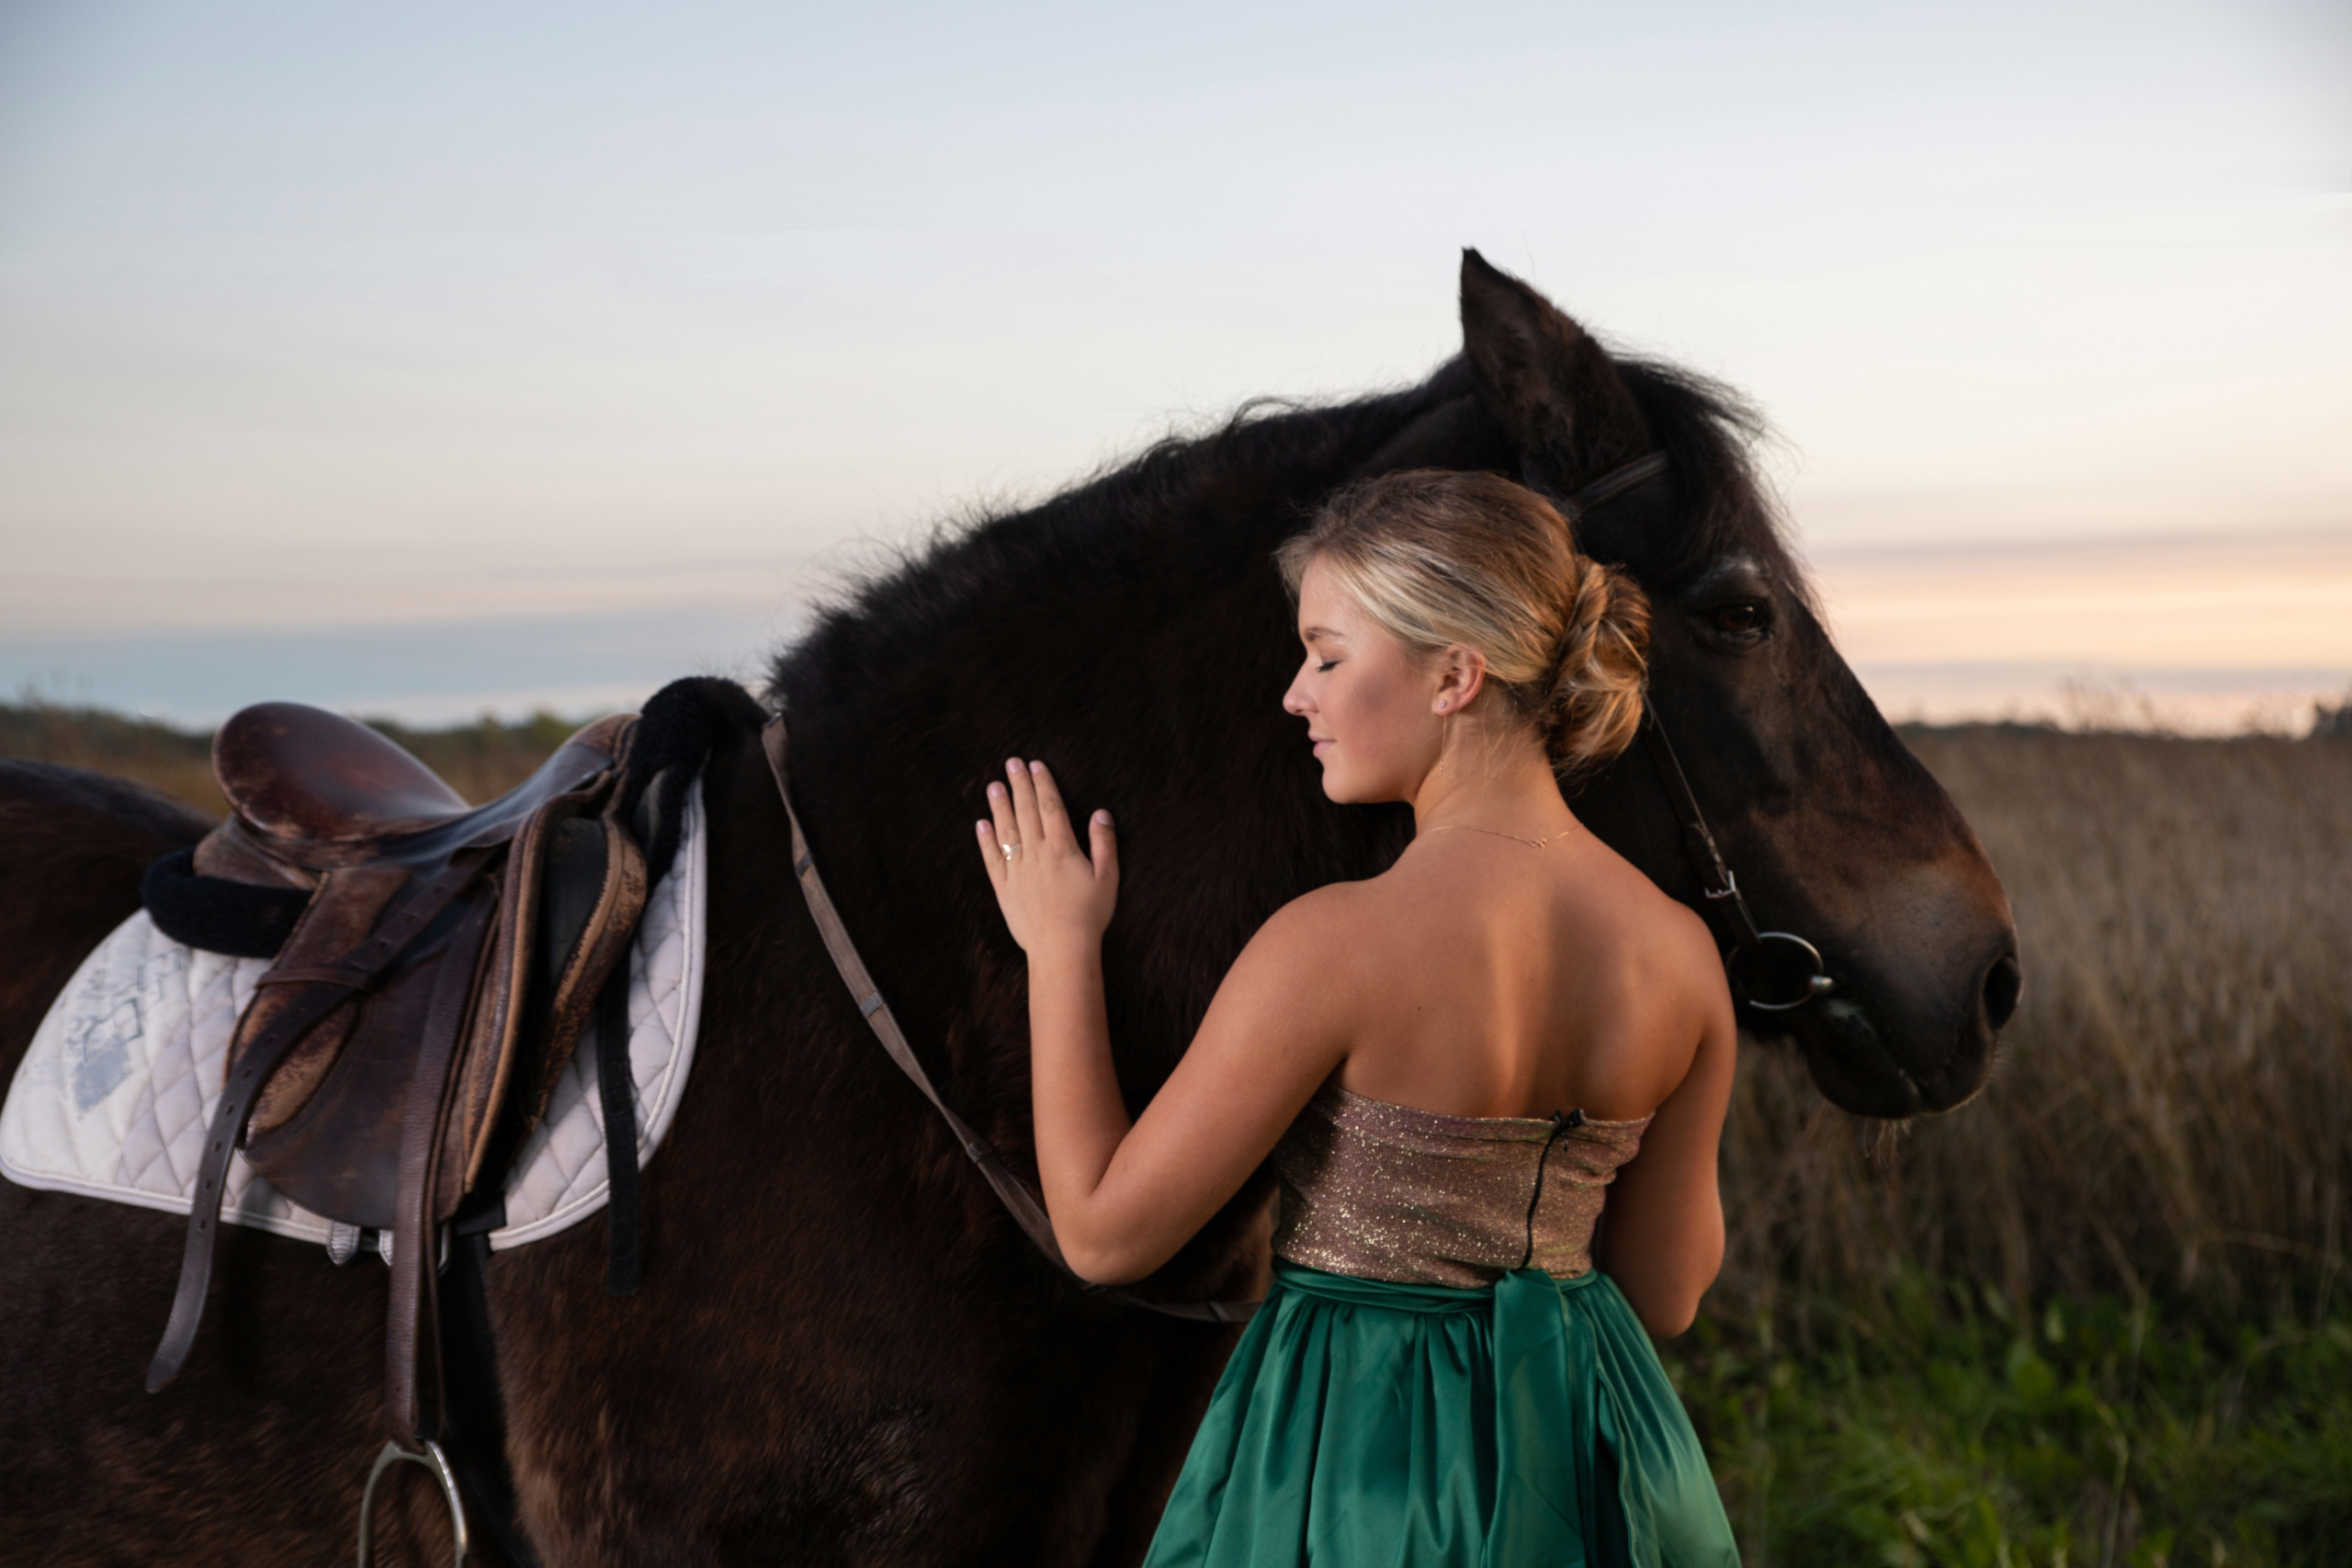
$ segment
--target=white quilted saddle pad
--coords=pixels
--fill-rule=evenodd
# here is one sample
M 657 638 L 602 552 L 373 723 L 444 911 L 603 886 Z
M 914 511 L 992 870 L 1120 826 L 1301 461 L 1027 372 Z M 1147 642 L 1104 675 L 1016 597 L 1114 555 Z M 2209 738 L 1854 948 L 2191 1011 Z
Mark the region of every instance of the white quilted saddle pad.
M 0 1110 L 0 1173 L 17 1183 L 186 1214 L 189 1211 L 205 1132 L 222 1090 L 232 1028 L 271 961 L 235 958 L 192 949 L 162 935 L 143 910 L 128 919 L 85 961 L 43 1020 Z M 689 793 L 679 850 L 670 873 L 652 889 L 630 953 L 629 1044 L 641 1164 L 650 1158 L 675 1114 L 694 1056 L 706 953 L 707 828 L 699 782 Z M 592 1022 L 560 1080 L 544 1119 L 512 1167 L 505 1190 L 506 1224 L 488 1239 L 501 1250 L 558 1233 L 602 1209 L 608 1200 L 594 1026 Z M 223 1220 L 300 1239 L 327 1241 L 330 1223 L 277 1193 L 233 1156 L 223 1206 Z

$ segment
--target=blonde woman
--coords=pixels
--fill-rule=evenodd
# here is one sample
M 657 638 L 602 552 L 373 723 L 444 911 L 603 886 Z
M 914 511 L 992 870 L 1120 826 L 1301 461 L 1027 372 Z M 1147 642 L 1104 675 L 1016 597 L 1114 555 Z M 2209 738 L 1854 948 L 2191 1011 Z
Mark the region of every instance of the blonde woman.
M 1735 1057 L 1734 1015 L 1714 945 L 1702 921 L 1578 825 L 1556 783 L 1622 751 L 1640 722 L 1648 618 L 1637 589 L 1576 551 L 1566 521 L 1535 493 L 1490 475 L 1407 471 L 1345 491 L 1278 558 L 1296 598 L 1305 660 L 1287 694 L 1334 802 L 1409 802 L 1418 832 L 1393 867 L 1369 881 L 1320 887 L 1278 911 L 1239 955 L 1175 1073 L 1131 1124 L 1113 1072 L 1099 953 L 1119 880 L 1112 817 L 1094 811 L 1082 846 L 1045 763 L 1012 760 L 977 835 L 1005 917 L 1029 964 L 1037 1156 L 1047 1210 L 1068 1261 L 1091 1280 L 1131 1282 L 1163 1264 L 1271 1156 L 1281 1180 L 1274 1289 L 1229 1361 L 1154 1540 L 1148 1564 L 1736 1564 L 1729 1529 L 1693 1433 L 1645 1336 L 1681 1333 L 1720 1266 L 1724 1240 L 1715 1157 Z

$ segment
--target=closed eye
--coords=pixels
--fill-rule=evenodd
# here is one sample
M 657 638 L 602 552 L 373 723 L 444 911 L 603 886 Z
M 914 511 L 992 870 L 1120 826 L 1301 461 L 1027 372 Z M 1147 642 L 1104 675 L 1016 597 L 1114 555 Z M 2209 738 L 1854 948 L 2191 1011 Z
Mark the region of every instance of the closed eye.
M 1317 672 L 1328 672 L 1335 667 L 1338 660 L 1334 660 L 1319 661 L 1316 667 Z

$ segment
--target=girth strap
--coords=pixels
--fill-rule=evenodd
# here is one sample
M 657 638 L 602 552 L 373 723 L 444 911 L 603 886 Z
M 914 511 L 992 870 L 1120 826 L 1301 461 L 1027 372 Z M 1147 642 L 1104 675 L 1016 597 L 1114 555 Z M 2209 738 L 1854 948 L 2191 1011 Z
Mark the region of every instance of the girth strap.
M 1012 1216 L 1044 1256 L 1088 1294 L 1174 1317 L 1227 1324 L 1245 1322 L 1260 1306 L 1258 1302 L 1174 1303 L 1153 1302 L 1119 1288 L 1094 1284 L 1075 1274 L 1062 1256 L 1045 1209 L 1016 1175 L 1008 1168 L 991 1145 L 948 1105 L 925 1071 L 862 960 L 816 868 L 788 790 L 786 763 L 787 736 L 784 720 L 778 716 L 763 728 L 763 743 L 790 827 L 795 874 L 828 952 L 861 1012 L 890 1059 L 933 1105 Z
M 395 960 L 477 876 L 493 851 L 485 849 L 460 853 L 435 878 L 412 889 L 406 900 L 337 968 L 345 972 L 333 978 L 306 977 L 295 982 L 305 987 L 237 1057 L 211 1122 L 194 1193 L 181 1274 L 168 1324 L 147 1374 L 146 1390 L 156 1393 L 177 1375 L 194 1341 L 205 1305 L 228 1169 L 234 1150 L 243 1142 L 245 1124 L 261 1090 L 278 1064 L 309 1030 Z

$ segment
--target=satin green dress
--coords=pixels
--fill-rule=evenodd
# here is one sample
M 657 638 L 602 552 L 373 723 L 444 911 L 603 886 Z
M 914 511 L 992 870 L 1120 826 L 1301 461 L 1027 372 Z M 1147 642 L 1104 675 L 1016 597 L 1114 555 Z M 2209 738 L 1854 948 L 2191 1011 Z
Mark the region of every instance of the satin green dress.
M 1738 1552 L 1696 1435 L 1646 1336 L 1615 1286 L 1588 1261 L 1592 1227 L 1614 1168 L 1632 1156 L 1645 1123 L 1451 1117 L 1364 1099 L 1328 1085 L 1275 1155 L 1283 1187 L 1274 1287 L 1227 1364 L 1147 1557 L 1148 1568 L 1737 1568 Z

